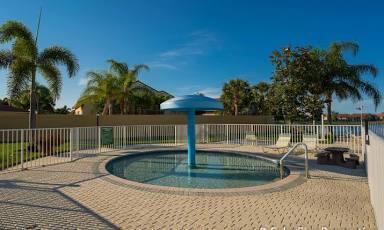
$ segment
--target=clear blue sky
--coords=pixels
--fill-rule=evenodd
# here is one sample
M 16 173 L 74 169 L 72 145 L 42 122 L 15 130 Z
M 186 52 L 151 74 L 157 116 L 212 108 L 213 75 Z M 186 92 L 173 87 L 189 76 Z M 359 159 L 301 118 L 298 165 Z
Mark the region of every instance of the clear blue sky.
M 1 2 L 0 15 L 0 25 L 8 20 L 19 20 L 35 30 L 40 6 L 44 7 L 39 42 L 40 49 L 55 44 L 59 44 L 72 50 L 77 56 L 80 62 L 81 69 L 75 78 L 68 80 L 65 76 L 63 91 L 57 105 L 73 105 L 84 87 L 86 71 L 106 68 L 106 59 L 112 58 L 132 64 L 143 63 L 150 65 L 151 71 L 140 76 L 141 80 L 157 89 L 165 90 L 175 95 L 180 95 L 198 92 L 211 96 L 218 96 L 224 82 L 237 76 L 254 83 L 261 81 L 269 81 L 273 68 L 269 59 L 272 50 L 290 45 L 310 45 L 326 48 L 332 41 L 349 40 L 360 43 L 360 52 L 356 58 L 348 57 L 351 62 L 375 64 L 381 70 L 378 79 L 373 81 L 384 91 L 384 32 L 383 28 L 384 14 L 384 4 L 379 2 L 358 1 L 269 1 L 272 3 L 261 3 L 257 1 L 193 0 L 138 0 L 134 1 L 112 0 L 91 0 L 41 1 L 14 0 Z M 356 112 L 357 103 L 336 101 L 333 109 L 339 112 Z M 6 72 L 0 70 L 0 97 L 6 96 Z M 364 101 L 365 106 L 369 112 L 375 112 L 370 101 Z M 380 105 L 378 112 L 384 111 L 384 105 Z

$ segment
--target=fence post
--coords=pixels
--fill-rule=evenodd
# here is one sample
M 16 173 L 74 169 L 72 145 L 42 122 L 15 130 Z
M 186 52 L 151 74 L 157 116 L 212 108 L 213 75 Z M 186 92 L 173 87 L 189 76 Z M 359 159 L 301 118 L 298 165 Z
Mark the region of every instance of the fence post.
M 24 130 L 21 130 L 21 170 L 24 170 Z
M 201 143 L 205 143 L 205 125 L 203 124 L 200 125 L 201 129 L 200 127 L 201 138 L 199 139 L 201 139 Z
M 316 142 L 318 142 L 318 139 L 319 139 L 319 126 L 317 125 L 315 127 L 316 128 Z M 317 144 L 317 143 L 316 143 Z
M 100 126 L 96 127 L 98 128 L 98 152 L 101 153 L 101 127 Z
M 209 124 L 207 124 L 206 131 L 206 136 L 207 144 L 210 143 L 209 132 Z
M 324 140 L 325 139 L 324 130 L 324 116 L 322 113 L 321 118 L 321 139 Z
M 364 123 L 365 129 L 364 127 L 365 131 L 365 144 L 368 144 L 369 146 L 369 132 L 368 128 L 369 130 L 368 120 L 365 120 Z
M 69 142 L 70 150 L 69 148 L 70 157 L 70 161 L 72 161 L 72 155 L 73 147 L 72 149 L 73 141 L 73 128 L 70 128 L 70 133 Z
M 126 128 L 128 127 L 124 126 L 123 127 L 123 147 L 124 149 L 127 148 L 126 136 L 127 130 Z
M 76 145 L 77 155 L 80 151 L 80 128 L 76 128 L 76 144 L 77 146 Z
M 175 129 L 174 134 L 175 138 L 174 141 L 175 147 L 177 144 L 177 125 L 175 125 L 175 127 L 174 131 Z
M 370 145 L 369 132 L 369 127 L 368 120 L 364 120 L 364 126 L 365 127 L 361 126 L 361 135 L 363 139 L 362 142 L 362 147 L 361 145 L 362 151 L 362 157 L 364 161 L 364 165 L 366 166 L 367 158 L 366 160 L 367 154 L 366 156 L 367 150 L 367 145 Z M 364 129 L 364 135 L 363 132 L 363 127 Z
M 229 126 L 230 125 L 226 124 L 226 144 L 229 144 Z

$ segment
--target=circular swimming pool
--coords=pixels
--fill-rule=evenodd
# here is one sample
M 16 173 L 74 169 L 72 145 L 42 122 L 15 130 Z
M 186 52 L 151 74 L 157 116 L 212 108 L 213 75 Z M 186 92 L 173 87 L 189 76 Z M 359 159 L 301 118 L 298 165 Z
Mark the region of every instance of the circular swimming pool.
M 185 188 L 215 189 L 226 188 L 235 188 L 250 187 L 265 184 L 274 181 L 280 177 L 279 167 L 274 162 L 253 156 L 237 153 L 201 151 L 196 153 L 196 166 L 190 168 L 187 163 L 187 151 L 161 151 L 159 152 L 152 152 L 128 155 L 114 159 L 107 163 L 106 168 L 112 174 L 125 179 L 146 184 Z M 285 176 L 289 173 L 286 169 Z

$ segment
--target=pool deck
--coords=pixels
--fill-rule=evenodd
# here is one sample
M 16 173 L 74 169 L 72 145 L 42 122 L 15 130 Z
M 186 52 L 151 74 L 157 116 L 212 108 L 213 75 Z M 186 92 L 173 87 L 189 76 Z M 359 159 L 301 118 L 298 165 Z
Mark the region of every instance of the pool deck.
M 373 211 L 370 201 L 367 179 L 363 168 L 347 169 L 336 166 L 318 166 L 312 158 L 310 162 L 310 179 L 290 186 L 285 186 L 273 191 L 238 194 L 197 195 L 159 192 L 132 187 L 113 181 L 113 176 L 99 169 L 105 161 L 119 155 L 144 150 L 132 148 L 123 152 L 112 152 L 79 159 L 69 163 L 65 163 L 21 171 L 4 173 L 0 173 L 0 229 L 120 229 L 271 229 L 271 227 L 293 229 L 320 229 L 324 226 L 328 229 L 376 229 Z M 261 150 L 253 146 L 226 146 L 202 145 L 198 149 L 231 150 L 247 152 L 256 152 Z M 294 169 L 293 174 L 300 173 L 303 159 L 292 157 L 292 162 L 287 165 Z M 269 157 L 276 158 L 276 154 L 263 154 Z

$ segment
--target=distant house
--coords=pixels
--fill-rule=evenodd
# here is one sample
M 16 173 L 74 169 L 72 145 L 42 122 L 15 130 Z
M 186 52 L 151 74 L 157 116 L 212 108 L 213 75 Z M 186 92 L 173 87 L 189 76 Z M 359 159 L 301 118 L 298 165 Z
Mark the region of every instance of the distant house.
M 138 80 L 132 84 L 130 88 L 133 89 L 140 88 L 142 88 L 146 89 L 155 94 L 160 95 L 167 97 L 172 97 L 174 96 L 165 91 L 161 90 L 162 91 L 157 90 L 146 84 Z
M 376 115 L 379 120 L 384 120 L 384 112 L 380 113 Z
M 17 108 L 13 107 L 8 105 L 0 104 L 0 112 L 28 112 L 28 110 Z
M 83 115 L 94 114 L 94 106 L 91 104 L 80 104 L 82 105 L 78 105 L 74 106 L 74 110 L 73 110 L 75 115 Z
M 162 90 L 161 91 L 157 90 L 150 86 L 146 84 L 141 81 L 138 80 L 131 85 L 131 89 L 135 89 L 140 88 L 145 89 L 157 95 L 159 95 L 163 96 L 167 98 L 171 98 L 174 96 L 167 92 Z M 75 103 L 77 104 L 73 107 L 74 113 L 76 115 L 84 115 L 95 114 L 95 109 L 93 104 L 79 104 Z
M 359 113 L 356 113 L 352 114 L 338 114 L 336 115 L 336 119 L 339 121 L 360 121 L 361 117 L 362 117 L 363 120 L 376 120 L 378 119 L 378 115 L 374 114 L 365 113 L 361 114 Z

